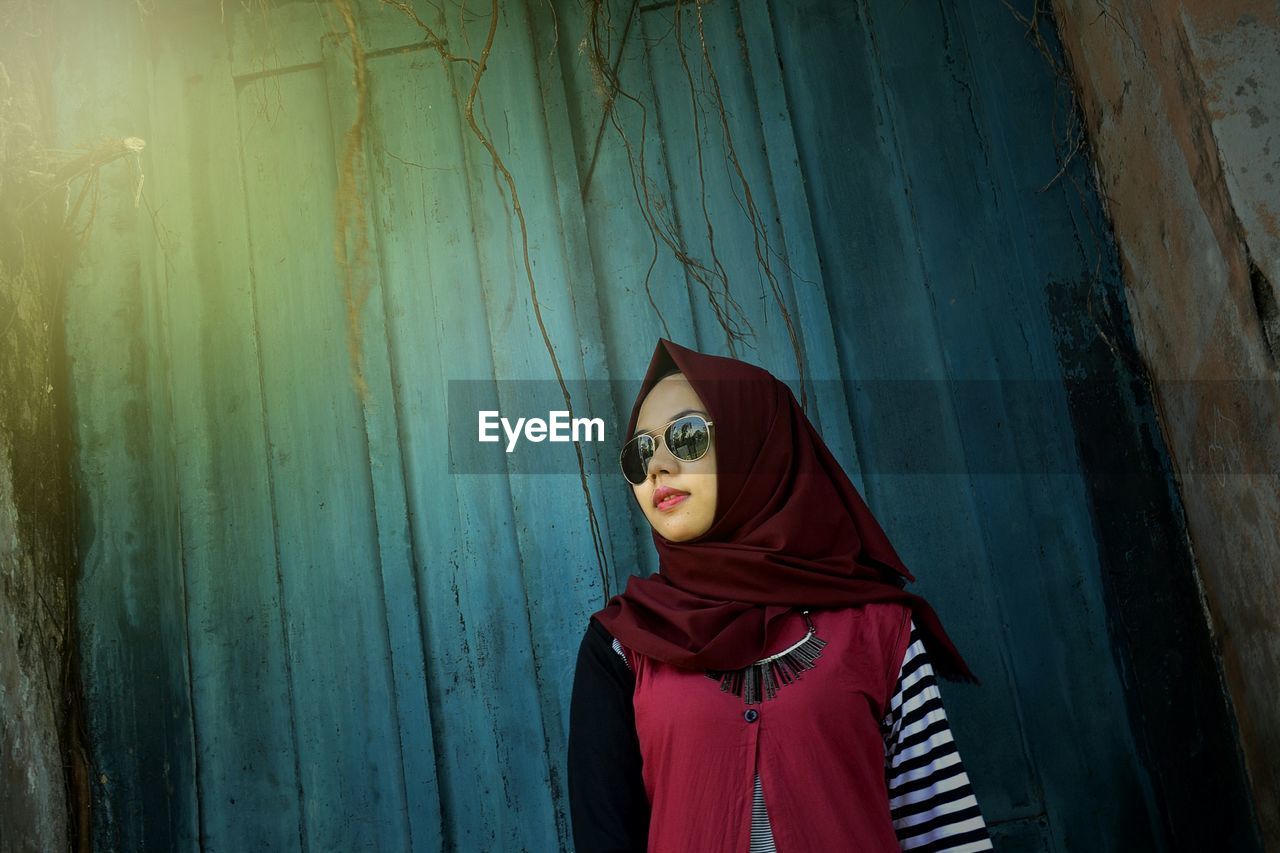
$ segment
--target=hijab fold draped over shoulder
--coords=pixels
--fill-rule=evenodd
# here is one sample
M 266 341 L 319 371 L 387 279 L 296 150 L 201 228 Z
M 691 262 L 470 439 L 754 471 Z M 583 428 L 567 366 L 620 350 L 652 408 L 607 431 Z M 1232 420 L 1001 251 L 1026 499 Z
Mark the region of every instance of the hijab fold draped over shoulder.
M 788 386 L 765 369 L 736 359 L 700 353 L 660 338 L 633 407 L 623 438 L 633 435 L 642 401 L 659 378 L 675 368 L 683 373 L 708 410 L 716 450 L 717 504 L 711 527 L 699 537 L 675 543 L 651 531 L 659 556 L 659 572 L 647 578 L 631 575 L 626 588 L 592 616 L 627 647 L 674 665 L 700 669 L 735 669 L 763 657 L 773 640 L 772 630 L 791 608 L 847 607 L 869 602 L 895 601 L 909 606 L 939 675 L 952 680 L 979 683 L 947 635 L 935 611 L 925 599 L 902 589 L 913 578 L 862 498 L 806 416 Z

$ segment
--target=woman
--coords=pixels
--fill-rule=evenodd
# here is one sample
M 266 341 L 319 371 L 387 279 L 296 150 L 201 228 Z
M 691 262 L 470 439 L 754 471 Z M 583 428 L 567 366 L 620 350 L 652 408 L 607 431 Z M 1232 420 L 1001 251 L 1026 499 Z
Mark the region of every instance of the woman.
M 652 530 L 661 570 L 650 578 L 630 577 L 625 591 L 592 616 L 580 647 L 570 711 L 569 795 L 577 853 L 652 851 L 963 851 L 992 849 L 989 835 L 950 734 L 933 674 L 977 683 L 927 602 L 901 588 L 913 578 L 784 383 L 760 367 L 691 350 L 660 338 L 631 414 L 620 463 Z

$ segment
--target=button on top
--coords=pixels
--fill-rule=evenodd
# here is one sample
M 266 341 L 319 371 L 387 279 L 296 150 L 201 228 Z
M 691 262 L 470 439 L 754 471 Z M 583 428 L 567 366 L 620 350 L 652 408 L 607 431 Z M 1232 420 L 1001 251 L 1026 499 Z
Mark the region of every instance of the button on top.
M 748 722 L 755 722 L 759 715 L 758 711 L 755 709 L 748 709 L 744 714 L 744 719 Z

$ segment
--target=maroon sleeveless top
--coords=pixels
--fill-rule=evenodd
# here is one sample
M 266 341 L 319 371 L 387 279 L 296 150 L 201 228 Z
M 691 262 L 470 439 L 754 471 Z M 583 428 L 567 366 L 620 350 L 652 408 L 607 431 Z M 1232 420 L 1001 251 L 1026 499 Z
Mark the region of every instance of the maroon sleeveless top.
M 877 602 L 849 608 L 809 610 L 817 636 L 827 643 L 814 667 L 778 690 L 774 698 L 749 706 L 700 670 L 677 667 L 623 647 L 636 677 L 633 697 L 644 784 L 651 806 L 648 850 L 740 853 L 749 849 L 754 778 L 758 771 L 777 850 L 858 850 L 867 853 L 901 853 L 892 823 L 886 786 L 884 741 L 881 727 L 909 641 L 911 609 L 897 602 Z M 780 619 L 769 638 L 767 655 L 781 652 L 804 637 L 807 626 L 799 609 Z

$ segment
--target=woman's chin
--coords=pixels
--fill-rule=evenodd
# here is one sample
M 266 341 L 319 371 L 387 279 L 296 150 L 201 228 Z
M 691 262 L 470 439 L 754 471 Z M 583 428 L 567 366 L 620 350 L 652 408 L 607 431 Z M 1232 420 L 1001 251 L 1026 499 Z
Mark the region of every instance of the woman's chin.
M 676 518 L 661 518 L 654 527 L 660 535 L 669 541 L 680 542 L 695 538 L 703 532 L 689 519 L 684 517 Z
M 693 537 L 683 530 L 674 530 L 674 531 L 659 529 L 659 534 L 668 541 L 673 542 L 682 542 Z

